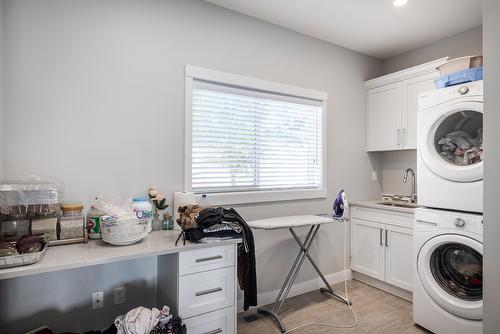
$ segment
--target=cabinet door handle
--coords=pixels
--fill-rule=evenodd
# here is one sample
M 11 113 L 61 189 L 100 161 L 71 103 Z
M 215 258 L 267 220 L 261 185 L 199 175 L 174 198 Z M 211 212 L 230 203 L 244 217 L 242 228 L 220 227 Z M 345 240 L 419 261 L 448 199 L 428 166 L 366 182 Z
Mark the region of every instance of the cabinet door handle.
M 201 291 L 195 293 L 195 296 L 200 296 L 209 294 L 218 292 L 224 290 L 220 287 L 215 288 Z
M 382 229 L 379 229 L 379 242 L 380 246 L 383 246 L 382 236 L 383 232 Z
M 401 147 L 401 129 L 398 128 L 397 131 L 397 146 L 400 147 Z
M 386 228 L 385 233 L 385 246 L 388 247 L 388 231 Z
M 217 329 L 205 332 L 202 334 L 218 334 L 223 332 L 221 328 L 217 328 Z
M 218 256 L 213 256 L 209 257 L 201 258 L 195 260 L 196 263 L 209 261 L 218 259 L 222 259 L 224 257 L 221 255 L 216 255 Z
M 402 147 L 405 147 L 406 146 L 407 138 L 406 140 L 407 133 L 406 128 L 403 128 L 402 133 Z

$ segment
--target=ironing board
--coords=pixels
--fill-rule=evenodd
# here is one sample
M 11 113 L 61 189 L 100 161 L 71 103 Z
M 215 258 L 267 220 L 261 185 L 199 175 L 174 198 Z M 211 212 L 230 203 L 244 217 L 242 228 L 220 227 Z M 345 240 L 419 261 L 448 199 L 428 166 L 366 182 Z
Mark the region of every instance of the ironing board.
M 306 257 L 310 262 L 324 283 L 326 287 L 320 289 L 321 292 L 336 298 L 347 304 L 352 305 L 351 301 L 336 293 L 324 276 L 315 262 L 310 256 L 309 251 L 317 235 L 319 229 L 321 225 L 337 222 L 336 220 L 326 215 L 301 215 L 297 216 L 289 216 L 258 220 L 248 222 L 249 226 L 254 229 L 258 229 L 271 230 L 288 228 L 294 238 L 299 246 L 299 252 L 271 308 L 272 309 L 262 308 L 258 308 L 257 312 L 273 318 L 278 326 L 282 333 L 286 333 L 286 328 L 279 316 L 280 311 L 293 285 Z M 302 242 L 293 228 L 306 227 L 310 227 L 306 237 Z

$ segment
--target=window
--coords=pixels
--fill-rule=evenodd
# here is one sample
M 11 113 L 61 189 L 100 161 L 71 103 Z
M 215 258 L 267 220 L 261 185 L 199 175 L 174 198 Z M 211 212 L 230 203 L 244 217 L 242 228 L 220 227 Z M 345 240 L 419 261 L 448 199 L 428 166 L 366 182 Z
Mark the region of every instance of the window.
M 304 95 L 298 95 L 303 89 L 208 70 L 189 68 L 190 72 L 186 79 L 186 189 L 199 194 L 207 194 L 210 202 L 220 204 L 233 204 L 266 201 L 321 197 L 325 197 L 324 182 L 324 166 L 323 147 L 325 94 L 318 92 L 312 95 L 310 90 L 303 90 Z

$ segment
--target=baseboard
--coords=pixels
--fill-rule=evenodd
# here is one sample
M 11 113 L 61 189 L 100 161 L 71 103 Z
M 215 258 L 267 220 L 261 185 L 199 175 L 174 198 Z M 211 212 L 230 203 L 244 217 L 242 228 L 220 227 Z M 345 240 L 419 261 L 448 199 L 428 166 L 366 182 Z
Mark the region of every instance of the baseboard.
M 293 285 L 288 296 L 291 297 L 303 294 L 320 288 L 324 286 L 323 281 L 319 278 L 297 283 Z M 348 280 L 352 279 L 352 270 L 346 270 L 324 276 L 331 285 L 343 282 L 346 275 Z M 278 289 L 271 291 L 258 293 L 257 299 L 258 301 L 258 306 L 266 305 L 274 302 L 280 290 Z M 241 293 L 238 299 L 238 312 L 243 312 L 243 297 Z
M 387 283 L 355 271 L 350 273 L 352 273 L 352 278 L 360 281 L 367 284 L 384 291 L 397 296 L 408 301 L 412 302 L 413 298 L 412 292 L 405 290 Z

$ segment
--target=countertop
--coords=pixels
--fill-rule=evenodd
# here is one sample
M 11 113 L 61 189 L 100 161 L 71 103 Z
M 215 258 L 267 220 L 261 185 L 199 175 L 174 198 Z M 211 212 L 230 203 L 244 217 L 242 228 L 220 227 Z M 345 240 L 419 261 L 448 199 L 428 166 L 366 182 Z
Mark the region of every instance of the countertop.
M 175 253 L 220 245 L 224 245 L 240 243 L 242 239 L 230 239 L 213 243 L 192 243 L 187 240 L 185 246 L 180 239 L 176 248 L 175 243 L 180 231 L 159 231 L 150 233 L 143 241 L 135 244 L 124 246 L 113 246 L 105 243 L 101 240 L 91 240 L 86 244 L 81 243 L 77 244 L 54 246 L 49 247 L 44 257 L 38 263 L 31 265 L 10 268 L 0 269 L 0 280 L 37 274 L 71 269 L 121 261 Z
M 371 208 L 385 210 L 400 212 L 408 213 L 413 214 L 415 210 L 415 208 L 400 207 L 380 204 L 378 203 L 383 202 L 382 198 L 377 200 L 370 200 L 364 201 L 350 202 L 349 204 L 352 206 L 357 206 Z

